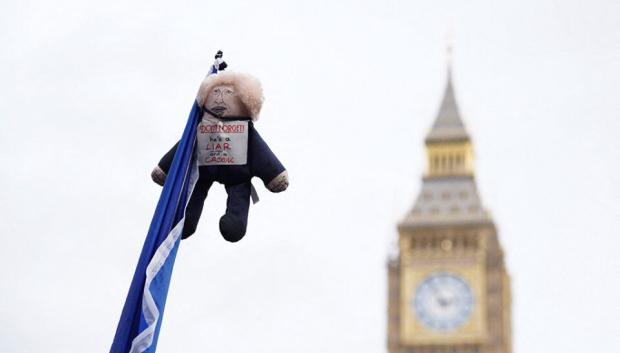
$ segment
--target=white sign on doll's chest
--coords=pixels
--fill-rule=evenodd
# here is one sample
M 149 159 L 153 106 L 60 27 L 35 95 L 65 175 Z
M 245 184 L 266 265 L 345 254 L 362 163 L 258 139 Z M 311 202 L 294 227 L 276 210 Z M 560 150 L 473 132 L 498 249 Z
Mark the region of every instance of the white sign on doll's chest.
M 248 121 L 233 121 L 225 122 L 221 121 L 217 122 L 207 120 L 203 120 L 198 126 L 197 131 L 198 157 L 198 162 L 199 166 L 215 165 L 245 165 L 247 161 L 248 133 Z

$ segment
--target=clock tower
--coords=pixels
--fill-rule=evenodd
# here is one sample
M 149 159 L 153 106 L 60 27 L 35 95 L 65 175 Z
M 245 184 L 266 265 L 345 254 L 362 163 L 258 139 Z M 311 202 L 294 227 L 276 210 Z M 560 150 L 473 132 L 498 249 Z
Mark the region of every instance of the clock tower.
M 413 207 L 398 224 L 398 254 L 388 260 L 388 353 L 511 353 L 511 304 L 510 279 L 504 264 L 503 251 L 499 243 L 495 225 L 482 204 L 477 190 L 474 173 L 474 155 L 471 141 L 460 116 L 454 94 L 451 73 L 448 69 L 448 77 L 443 99 L 436 119 L 426 138 L 427 169 L 422 178 L 422 187 Z

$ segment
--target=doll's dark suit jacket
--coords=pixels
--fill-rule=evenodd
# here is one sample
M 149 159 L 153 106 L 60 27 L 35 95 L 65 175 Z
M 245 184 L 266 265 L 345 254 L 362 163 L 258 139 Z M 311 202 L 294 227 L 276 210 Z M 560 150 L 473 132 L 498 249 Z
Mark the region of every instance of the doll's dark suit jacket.
M 243 165 L 211 166 L 199 166 L 199 178 L 186 208 L 185 222 L 182 237 L 184 239 L 192 235 L 195 231 L 201 215 L 205 199 L 213 182 L 224 184 L 228 195 L 226 214 L 235 216 L 242 224 L 244 234 L 247 223 L 251 191 L 251 179 L 255 176 L 260 178 L 266 185 L 286 169 L 281 163 L 253 126 L 253 122 L 249 120 L 248 141 L 248 153 L 247 164 Z M 167 174 L 171 166 L 177 148 L 178 142 L 163 157 L 157 165 Z

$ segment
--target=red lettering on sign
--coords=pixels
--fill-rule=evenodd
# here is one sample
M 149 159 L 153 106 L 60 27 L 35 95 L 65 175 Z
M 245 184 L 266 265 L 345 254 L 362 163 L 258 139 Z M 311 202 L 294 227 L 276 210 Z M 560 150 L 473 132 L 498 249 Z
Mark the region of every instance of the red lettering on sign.
M 213 163 L 230 164 L 235 164 L 234 157 L 217 157 L 213 156 L 215 157 L 207 157 L 206 159 L 206 163 Z
M 221 125 L 223 126 L 212 124 L 205 125 L 199 125 L 199 131 L 201 134 L 216 133 L 245 133 L 245 124 L 231 125 Z

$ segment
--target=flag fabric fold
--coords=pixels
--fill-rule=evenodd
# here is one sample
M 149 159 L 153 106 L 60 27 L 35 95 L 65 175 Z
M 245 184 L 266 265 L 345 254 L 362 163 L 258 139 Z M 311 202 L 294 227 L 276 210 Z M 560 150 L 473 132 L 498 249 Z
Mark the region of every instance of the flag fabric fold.
M 173 267 L 183 228 L 186 206 L 198 178 L 198 168 L 194 154 L 197 125 L 201 118 L 201 109 L 195 100 L 169 171 L 147 234 L 122 312 L 111 348 L 109 353 L 154 353 L 156 348 Z M 217 74 L 217 69 L 212 67 L 209 74 Z

